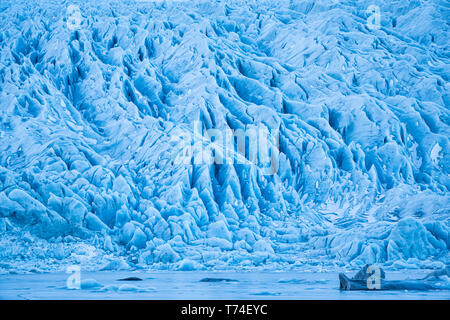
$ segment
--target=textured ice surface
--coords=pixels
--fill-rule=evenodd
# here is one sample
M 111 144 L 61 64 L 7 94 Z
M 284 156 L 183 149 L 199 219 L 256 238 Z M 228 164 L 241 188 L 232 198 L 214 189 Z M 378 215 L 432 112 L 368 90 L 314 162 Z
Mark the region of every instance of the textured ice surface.
M 0 6 L 0 270 L 6 272 L 55 270 L 70 264 L 81 264 L 84 269 L 123 270 L 141 268 L 184 270 L 225 269 L 292 269 L 304 267 L 330 268 L 376 262 L 392 268 L 438 268 L 449 262 L 450 233 L 449 62 L 449 9 L 447 1 L 376 1 L 381 13 L 381 28 L 370 28 L 367 24 L 369 1 L 74 1 L 81 11 L 80 20 L 74 22 L 69 3 L 58 1 L 22 1 L 2 0 Z M 198 121 L 204 129 L 235 130 L 263 126 L 279 133 L 279 168 L 275 175 L 265 175 L 257 165 L 190 163 L 176 161 L 193 142 L 184 136 Z

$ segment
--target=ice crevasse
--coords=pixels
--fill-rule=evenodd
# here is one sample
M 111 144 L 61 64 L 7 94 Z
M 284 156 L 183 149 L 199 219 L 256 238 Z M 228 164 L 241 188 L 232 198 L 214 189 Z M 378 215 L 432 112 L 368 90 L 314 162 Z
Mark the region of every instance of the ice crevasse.
M 381 16 L 379 29 L 367 26 L 367 9 L 373 1 L 98 1 L 62 3 L 58 1 L 3 1 L 0 8 L 0 270 L 53 270 L 70 263 L 94 269 L 153 268 L 186 270 L 203 269 L 292 269 L 306 267 L 343 267 L 374 263 L 394 268 L 438 268 L 449 263 L 450 219 L 449 9 L 447 1 L 376 1 Z M 279 135 L 277 172 L 268 175 L 252 162 L 223 164 L 175 161 L 195 144 L 188 134 L 196 122 L 205 130 L 244 130 L 261 126 Z M 80 14 L 74 26 L 71 21 L 74 10 Z M 214 143 L 207 139 L 202 146 Z

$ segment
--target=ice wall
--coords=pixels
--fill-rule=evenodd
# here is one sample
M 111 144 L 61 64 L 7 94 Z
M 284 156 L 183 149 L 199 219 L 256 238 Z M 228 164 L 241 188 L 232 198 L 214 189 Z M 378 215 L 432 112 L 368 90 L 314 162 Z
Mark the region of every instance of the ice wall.
M 368 23 L 370 1 L 99 1 L 79 2 L 3 0 L 0 5 L 0 268 L 51 268 L 62 263 L 107 264 L 105 268 L 148 267 L 189 269 L 270 267 L 282 269 L 313 265 L 346 266 L 350 264 L 379 263 L 395 267 L 437 267 L 449 262 L 450 173 L 449 124 L 449 7 L 445 1 L 376 1 L 381 16 L 378 28 Z M 195 121 L 205 129 L 244 130 L 258 125 L 279 133 L 279 167 L 275 175 L 266 175 L 254 164 L 185 163 L 176 160 L 195 144 L 185 133 L 191 132 Z

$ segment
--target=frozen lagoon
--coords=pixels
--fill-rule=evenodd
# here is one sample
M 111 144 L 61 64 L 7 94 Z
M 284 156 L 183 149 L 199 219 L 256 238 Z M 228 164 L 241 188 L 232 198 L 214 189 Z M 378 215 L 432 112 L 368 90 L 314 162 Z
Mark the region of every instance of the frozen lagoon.
M 90 299 L 135 299 L 152 300 L 157 299 L 172 300 L 195 299 L 193 300 L 214 299 L 268 300 L 277 299 L 295 300 L 300 299 L 330 299 L 334 300 L 357 299 L 418 299 L 422 300 L 439 299 L 450 300 L 450 290 L 416 291 L 372 291 L 368 292 L 346 291 L 339 291 L 338 272 L 324 272 L 320 273 L 304 272 L 217 272 L 195 271 L 141 271 L 137 272 L 120 271 L 116 272 L 82 272 L 81 280 L 94 279 L 103 286 L 95 288 L 76 290 L 67 289 L 66 282 L 69 274 L 63 273 L 21 274 L 8 274 L 0 275 L 0 299 L 50 299 L 67 300 Z M 421 270 L 404 272 L 387 272 L 387 278 L 391 280 L 399 280 L 423 278 L 429 271 Z M 206 278 L 215 279 L 228 279 L 234 281 L 206 282 L 201 280 Z M 129 277 L 138 277 L 143 281 L 117 281 Z

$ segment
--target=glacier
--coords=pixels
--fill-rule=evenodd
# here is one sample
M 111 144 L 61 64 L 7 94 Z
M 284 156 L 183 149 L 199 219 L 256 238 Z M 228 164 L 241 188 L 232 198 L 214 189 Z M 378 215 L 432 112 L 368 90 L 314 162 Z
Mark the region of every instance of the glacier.
M 0 273 L 60 271 L 71 265 L 81 265 L 84 270 L 322 270 L 356 268 L 369 262 L 390 269 L 438 269 L 450 263 L 450 132 L 449 3 L 442 0 L 421 1 L 281 0 L 106 1 L 2 0 L 0 4 Z M 252 161 L 241 163 L 216 163 L 211 151 L 215 141 L 205 136 L 195 144 L 194 124 L 199 123 L 201 132 L 214 129 L 223 132 L 263 127 L 278 136 L 276 173 L 268 174 Z M 203 155 L 207 162 L 193 161 L 199 148 L 207 148 Z M 379 24 L 371 18 L 371 5 L 379 9 Z M 235 157 L 246 155 L 226 149 Z

